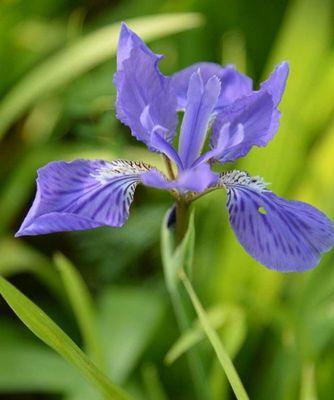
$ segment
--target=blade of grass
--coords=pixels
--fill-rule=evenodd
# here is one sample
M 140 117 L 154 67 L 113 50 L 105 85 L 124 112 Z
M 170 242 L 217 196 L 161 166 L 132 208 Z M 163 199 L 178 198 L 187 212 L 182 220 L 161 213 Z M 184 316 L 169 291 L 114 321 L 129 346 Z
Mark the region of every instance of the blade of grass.
M 70 46 L 50 57 L 43 63 L 35 68 L 20 81 L 7 95 L 0 104 L 0 138 L 4 135 L 8 128 L 33 104 L 42 97 L 57 89 L 116 54 L 120 23 L 118 22 L 109 26 L 101 28 L 87 35 Z M 127 21 L 131 28 L 145 40 L 149 41 L 182 31 L 200 26 L 203 20 L 200 14 L 194 13 L 179 13 L 175 14 L 165 14 L 135 18 Z
M 4 278 L 0 277 L 0 293 L 8 304 L 25 325 L 41 340 L 56 351 L 65 359 L 75 366 L 88 381 L 98 389 L 107 399 L 116 400 L 131 400 L 130 396 L 120 388 L 115 385 L 96 367 L 73 341 L 36 305 Z
M 166 395 L 158 374 L 158 371 L 154 364 L 150 363 L 146 363 L 142 368 L 142 376 L 145 387 L 146 387 L 147 397 L 150 400 L 167 400 L 167 395 Z
M 191 283 L 182 268 L 179 272 L 179 276 L 184 285 L 187 292 L 195 309 L 199 319 L 206 334 L 226 375 L 230 383 L 235 395 L 238 400 L 250 400 L 229 356 L 224 347 L 216 331 L 212 327 L 209 319 L 194 290 Z
M 315 373 L 314 368 L 314 364 L 310 363 L 305 363 L 304 367 L 303 365 L 302 376 L 301 389 L 300 396 L 300 400 L 317 400 L 318 398 L 316 391 Z
M 72 263 L 61 253 L 56 253 L 54 257 L 54 261 L 60 273 L 61 278 L 77 321 L 85 344 L 85 348 L 91 358 L 98 366 L 103 367 L 104 365 L 104 359 L 102 351 L 99 345 L 100 342 L 98 333 L 96 329 L 95 307 L 88 289 L 84 281 Z
M 1 237 L 0 244 L 0 252 L 1 256 L 0 261 L 0 275 L 6 277 L 25 272 L 33 273 L 43 284 L 47 286 L 52 293 L 59 299 L 63 299 L 64 292 L 58 275 L 54 269 L 51 261 L 44 255 L 22 241 L 9 237 Z
M 185 353 L 191 348 L 205 338 L 205 334 L 202 327 L 195 323 L 193 327 L 182 334 L 176 342 L 175 342 L 166 355 L 165 362 L 169 365 L 175 362 L 181 355 Z M 208 313 L 208 317 L 212 326 L 216 329 L 222 326 L 226 322 L 227 316 L 226 312 L 221 309 L 215 309 Z

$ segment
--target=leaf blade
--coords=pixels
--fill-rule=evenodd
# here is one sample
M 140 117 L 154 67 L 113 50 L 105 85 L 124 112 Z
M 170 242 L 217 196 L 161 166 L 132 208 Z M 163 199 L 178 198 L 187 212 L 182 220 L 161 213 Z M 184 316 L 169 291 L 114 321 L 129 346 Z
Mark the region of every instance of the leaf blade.
M 0 293 L 8 304 L 25 325 L 41 340 L 56 351 L 64 358 L 75 366 L 87 380 L 101 391 L 108 399 L 123 400 L 129 400 L 131 399 L 124 391 L 113 384 L 88 358 L 74 342 L 35 304 L 4 278 L 0 277 Z
M 52 56 L 25 76 L 7 95 L 0 104 L 0 139 L 7 129 L 33 104 L 40 98 L 62 86 L 116 54 L 120 22 L 108 26 L 101 28 L 92 33 L 87 35 L 69 47 Z M 179 13 L 177 14 L 166 14 L 130 19 L 127 23 L 145 40 L 151 40 L 188 29 L 200 26 L 203 20 L 199 13 Z

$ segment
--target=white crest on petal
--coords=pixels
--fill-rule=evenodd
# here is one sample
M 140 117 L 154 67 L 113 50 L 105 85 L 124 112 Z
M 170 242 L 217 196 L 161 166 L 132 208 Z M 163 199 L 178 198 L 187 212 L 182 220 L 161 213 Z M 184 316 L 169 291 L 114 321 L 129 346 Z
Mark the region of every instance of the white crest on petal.
M 260 192 L 267 190 L 268 183 L 265 182 L 262 177 L 258 176 L 252 177 L 245 171 L 235 170 L 225 172 L 221 174 L 218 185 L 224 187 L 228 190 L 230 186 L 242 185 L 256 190 Z
M 103 184 L 107 184 L 112 179 L 118 176 L 124 175 L 133 176 L 146 172 L 153 168 L 148 164 L 142 162 L 138 162 L 125 160 L 115 160 L 111 162 L 106 162 L 104 166 L 92 173 L 91 176 Z M 138 182 L 140 180 L 138 175 Z

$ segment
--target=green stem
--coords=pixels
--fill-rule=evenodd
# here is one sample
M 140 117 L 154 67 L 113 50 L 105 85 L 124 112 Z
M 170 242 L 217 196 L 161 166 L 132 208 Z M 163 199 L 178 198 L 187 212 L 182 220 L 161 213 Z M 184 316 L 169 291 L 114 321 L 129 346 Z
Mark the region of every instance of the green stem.
M 184 200 L 183 199 L 179 199 L 176 203 L 176 244 L 179 245 L 182 241 L 187 231 L 189 222 L 189 208 L 190 204 Z
M 168 262 L 166 257 L 162 253 L 164 272 L 166 284 L 170 297 L 180 332 L 182 333 L 191 327 L 191 321 L 188 316 L 185 301 L 186 300 L 182 294 L 182 287 L 176 282 L 171 281 L 170 276 L 170 269 L 174 267 Z M 194 386 L 195 393 L 198 400 L 211 400 L 212 398 L 209 387 L 208 382 L 200 355 L 196 348 L 192 348 L 187 354 L 189 368 Z M 189 219 L 189 203 L 187 203 L 178 199 L 176 205 L 176 235 L 174 243 L 171 246 L 170 251 L 177 247 L 182 241 L 186 233 Z
M 211 327 L 209 319 L 193 288 L 191 283 L 184 271 L 185 270 L 180 269 L 179 276 L 184 285 L 187 292 L 195 309 L 201 324 L 223 368 L 230 383 L 235 395 L 238 400 L 250 400 L 233 364 L 220 339 L 216 331 Z

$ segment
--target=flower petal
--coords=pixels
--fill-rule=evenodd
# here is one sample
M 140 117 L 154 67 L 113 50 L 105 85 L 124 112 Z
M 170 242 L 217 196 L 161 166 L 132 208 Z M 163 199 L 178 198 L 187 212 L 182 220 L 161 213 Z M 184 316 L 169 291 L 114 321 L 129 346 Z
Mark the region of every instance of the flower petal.
M 202 163 L 194 168 L 183 170 L 181 171 L 176 180 L 169 180 L 159 171 L 155 169 L 152 169 L 146 173 L 142 174 L 141 178 L 143 183 L 148 186 L 160 189 L 171 190 L 176 189 L 182 193 L 191 192 L 201 193 L 202 192 L 209 187 L 216 185 L 219 177 L 217 173 L 212 172 L 209 165 L 204 163 Z
M 80 159 L 69 163 L 61 161 L 50 163 L 38 170 L 37 193 L 31 208 L 16 236 L 44 234 L 53 232 L 90 229 L 105 225 L 112 226 L 122 226 L 128 217 L 136 186 L 141 182 L 141 175 L 152 169 L 149 165 L 130 161 L 118 160 L 111 162 L 99 160 L 86 160 Z
M 222 163 L 230 161 L 234 161 L 238 158 L 245 156 L 254 145 L 261 146 L 265 146 L 274 135 L 278 127 L 278 121 L 280 114 L 274 106 L 271 95 L 265 91 L 260 91 L 244 97 L 236 101 L 231 105 L 225 107 L 223 112 L 218 115 L 213 126 L 213 132 L 211 138 L 211 146 L 213 150 L 219 148 L 223 151 L 215 155 L 215 159 Z M 224 142 L 224 148 L 219 144 Z M 222 134 L 226 138 L 221 138 Z
M 260 90 L 266 90 L 272 97 L 274 105 L 276 106 L 280 103 L 283 93 L 285 89 L 288 76 L 289 72 L 289 63 L 285 61 L 277 65 L 275 69 L 266 81 L 263 82 L 260 86 Z
M 187 104 L 181 128 L 179 143 L 179 154 L 185 169 L 189 168 L 199 155 L 203 146 L 213 110 L 217 102 L 220 90 L 220 82 L 218 78 L 214 76 L 212 77 L 204 84 L 200 71 L 197 71 L 191 76 L 187 95 Z
M 177 123 L 177 115 L 176 111 L 177 103 L 177 99 L 170 85 L 170 79 L 162 75 L 158 68 L 158 63 L 162 56 L 153 53 L 140 38 L 123 23 L 121 28 L 117 56 L 117 71 L 115 75 L 114 80 L 117 90 L 116 110 L 118 118 L 131 129 L 132 133 L 137 139 L 143 141 L 152 151 L 150 142 L 151 132 L 149 124 L 145 124 L 145 113 L 149 110 L 150 123 L 154 126 L 159 125 L 165 129 L 166 133 L 165 139 L 170 143 L 174 136 Z
M 321 254 L 331 249 L 334 244 L 334 223 L 321 212 L 312 206 L 302 202 L 285 200 L 267 189 L 262 179 L 258 177 L 252 178 L 245 172 L 231 171 L 221 176 L 220 183 L 227 191 L 227 205 L 231 225 L 240 243 L 250 255 L 269 268 L 285 272 L 302 271 L 315 267 L 319 263 Z
M 176 73 L 172 77 L 172 82 L 173 88 L 177 95 L 178 101 L 178 109 L 185 109 L 187 101 L 187 94 L 191 75 L 196 71 L 200 70 L 204 84 L 213 76 L 217 76 L 221 82 L 221 90 L 218 101 L 215 108 L 220 108 L 225 105 L 230 104 L 238 98 L 251 93 L 252 87 L 252 80 L 248 77 L 238 72 L 231 64 L 224 67 L 218 64 L 207 62 L 199 62 L 201 63 L 196 63 Z
M 187 192 L 187 191 L 200 193 L 209 187 L 215 185 L 218 179 L 218 174 L 213 172 L 208 164 L 202 163 L 196 167 L 186 170 L 182 171 L 178 177 L 177 181 L 171 182 L 174 188 L 178 189 L 182 192 Z

